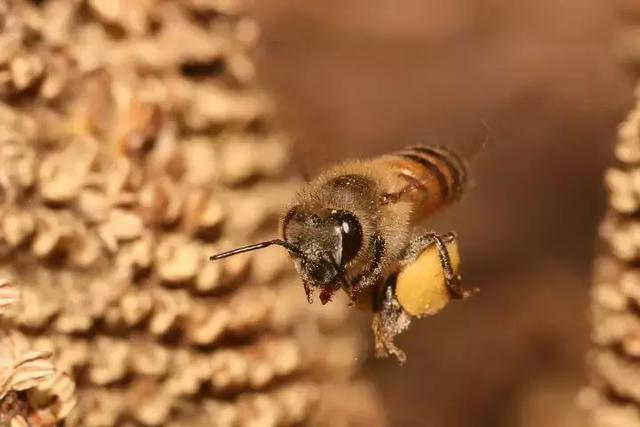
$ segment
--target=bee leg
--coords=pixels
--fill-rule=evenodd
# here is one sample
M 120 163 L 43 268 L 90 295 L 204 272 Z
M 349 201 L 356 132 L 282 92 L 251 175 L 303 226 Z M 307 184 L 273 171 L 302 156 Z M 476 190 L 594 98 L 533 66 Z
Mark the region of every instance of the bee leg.
M 331 301 L 332 298 L 334 293 L 334 290 L 329 288 L 324 288 L 320 293 L 320 300 L 322 305 L 326 305 L 327 303 Z
M 381 196 L 380 203 L 384 205 L 395 203 L 399 201 L 407 194 L 420 189 L 422 186 L 421 182 L 416 181 L 412 182 L 401 189 L 400 191 L 392 193 L 386 193 Z
M 442 270 L 444 274 L 445 282 L 451 298 L 464 300 L 480 291 L 478 288 L 466 289 L 461 287 L 461 276 L 455 273 L 452 268 L 448 250 L 445 244 L 455 241 L 457 237 L 455 233 L 451 232 L 440 235 L 434 232 L 431 232 L 418 238 L 411 243 L 408 250 L 408 254 L 405 258 L 405 263 L 412 261 L 430 245 L 435 244 L 437 248 Z
M 308 303 L 311 304 L 313 303 L 313 290 L 310 285 L 310 284 L 305 281 L 303 281 L 303 286 Z
M 450 294 L 453 299 L 466 299 L 479 292 L 478 288 L 467 289 L 463 288 L 460 283 L 461 279 L 460 275 L 454 273 L 446 244 L 455 241 L 457 237 L 453 231 L 439 236 L 437 233 L 430 233 L 438 251 L 442 269 L 444 273 L 446 286 Z
M 373 301 L 375 311 L 372 323 L 375 343 L 375 355 L 379 358 L 386 357 L 391 354 L 396 357 L 401 364 L 406 361 L 406 353 L 396 346 L 394 342 L 395 336 L 406 330 L 410 322 L 410 316 L 404 311 L 395 297 L 395 276 L 392 276 L 383 286 L 382 292 L 378 292 Z
M 348 307 L 352 307 L 356 305 L 358 301 L 358 295 L 359 295 L 358 291 L 357 291 L 353 289 L 345 289 L 345 293 L 346 293 L 349 299 Z

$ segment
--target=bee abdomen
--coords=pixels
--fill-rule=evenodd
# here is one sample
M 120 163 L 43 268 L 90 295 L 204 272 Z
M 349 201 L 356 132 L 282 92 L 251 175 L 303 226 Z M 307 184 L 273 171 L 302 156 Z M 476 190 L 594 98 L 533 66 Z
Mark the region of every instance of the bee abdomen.
M 431 203 L 444 204 L 457 199 L 462 193 L 467 182 L 467 170 L 461 158 L 445 147 L 418 145 L 393 154 L 403 165 L 401 174 L 410 175 L 414 179 L 423 184 L 425 192 L 429 194 Z

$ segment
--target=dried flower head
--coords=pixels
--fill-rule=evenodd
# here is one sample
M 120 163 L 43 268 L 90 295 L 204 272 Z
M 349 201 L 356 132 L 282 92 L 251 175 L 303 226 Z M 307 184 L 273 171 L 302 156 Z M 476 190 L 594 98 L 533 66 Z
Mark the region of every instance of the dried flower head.
M 283 177 L 288 151 L 287 138 L 273 126 L 273 101 L 256 83 L 248 52 L 257 35 L 254 21 L 240 15 L 237 1 L 195 0 L 180 2 L 89 0 L 56 0 L 39 5 L 23 0 L 8 3 L 3 18 L 16 24 L 0 34 L 0 97 L 7 102 L 0 105 L 0 233 L 0 270 L 21 283 L 23 302 L 11 317 L 13 331 L 44 351 L 2 354 L 0 385 L 7 391 L 25 388 L 32 427 L 64 417 L 67 426 L 144 425 L 188 426 L 313 424 L 318 405 L 327 397 L 324 384 L 333 384 L 332 395 L 339 392 L 357 368 L 357 341 L 352 323 L 344 321 L 346 307 L 320 312 L 308 307 L 284 257 L 254 262 L 250 256 L 212 265 L 209 254 L 274 228 L 277 214 L 292 192 L 291 181 Z M 0 308 L 14 301 L 9 287 L 0 287 Z M 232 204 L 240 208 L 232 215 L 225 207 Z M 335 410 L 330 419 L 341 419 L 342 410 Z
M 592 339 L 595 345 L 588 355 L 591 383 L 580 395 L 579 402 L 589 412 L 591 424 L 595 427 L 628 426 L 640 426 L 640 394 L 638 390 L 640 375 L 637 359 L 640 354 L 640 320 L 637 309 L 640 298 L 640 271 L 637 266 L 640 255 L 640 223 L 637 216 L 640 211 L 640 169 L 637 164 L 640 157 L 640 137 L 638 122 L 640 118 L 640 105 L 637 91 L 636 105 L 620 128 L 615 153 L 619 162 L 605 173 L 605 182 L 609 192 L 609 208 L 599 230 L 604 249 L 596 261 L 595 283 L 591 293 Z
M 12 282 L 5 280 L 0 281 L 0 314 L 20 300 L 20 293 L 18 289 Z
M 55 369 L 51 361 L 51 354 L 46 352 L 30 350 L 27 340 L 20 334 L 14 331 L 0 330 L 0 399 L 11 391 L 22 391 L 34 387 L 53 376 Z

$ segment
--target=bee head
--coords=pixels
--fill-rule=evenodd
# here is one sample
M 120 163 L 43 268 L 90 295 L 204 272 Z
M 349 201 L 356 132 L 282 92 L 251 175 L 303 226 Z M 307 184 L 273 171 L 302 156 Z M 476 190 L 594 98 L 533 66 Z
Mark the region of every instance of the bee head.
M 291 209 L 284 218 L 283 225 L 283 235 L 285 240 L 300 250 L 300 254 L 292 253 L 297 269 L 304 283 L 306 288 L 321 288 L 325 297 L 320 297 L 325 302 L 331 297 L 331 293 L 341 287 L 349 287 L 345 275 L 345 269 L 356 256 L 362 244 L 362 228 L 356 216 L 348 211 L 333 209 L 322 209 L 318 211 L 306 210 L 298 206 Z
M 344 210 L 328 209 L 313 211 L 296 206 L 285 215 L 282 228 L 284 240 L 277 239 L 235 249 L 209 257 L 215 260 L 274 245 L 285 247 L 294 260 L 296 268 L 304 284 L 306 293 L 310 301 L 313 289 L 317 288 L 321 290 L 320 298 L 323 304 L 330 300 L 333 293 L 341 287 L 349 287 L 345 274 L 345 268 L 356 256 L 362 244 L 362 227 L 354 214 Z

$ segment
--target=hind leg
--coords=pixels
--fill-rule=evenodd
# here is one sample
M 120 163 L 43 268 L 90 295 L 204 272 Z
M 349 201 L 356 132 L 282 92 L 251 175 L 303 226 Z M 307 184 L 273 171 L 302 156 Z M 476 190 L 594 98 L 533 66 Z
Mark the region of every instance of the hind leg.
M 395 275 L 392 275 L 385 283 L 380 291 L 374 297 L 374 314 L 372 325 L 374 336 L 376 357 L 386 357 L 391 354 L 397 358 L 401 363 L 406 361 L 406 353 L 396 346 L 394 342 L 395 336 L 406 330 L 410 322 L 410 317 L 402 308 L 395 297 Z
M 404 265 L 410 264 L 428 247 L 435 244 L 444 276 L 446 286 L 449 292 L 450 297 L 454 299 L 465 299 L 480 291 L 476 288 L 472 289 L 463 289 L 460 284 L 461 277 L 453 271 L 448 250 L 446 244 L 456 241 L 456 237 L 455 233 L 451 232 L 440 235 L 434 232 L 430 232 L 413 240 L 409 245 L 403 260 Z

